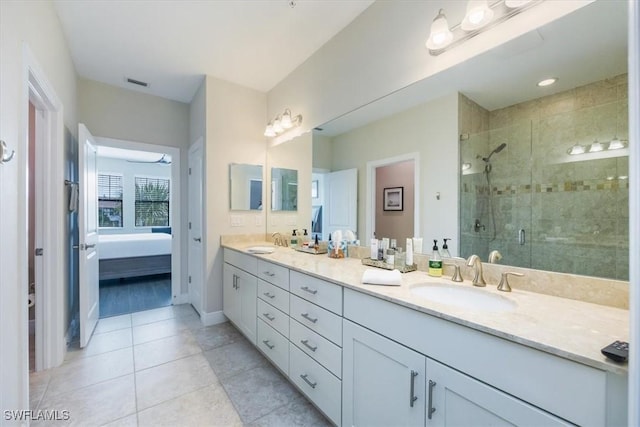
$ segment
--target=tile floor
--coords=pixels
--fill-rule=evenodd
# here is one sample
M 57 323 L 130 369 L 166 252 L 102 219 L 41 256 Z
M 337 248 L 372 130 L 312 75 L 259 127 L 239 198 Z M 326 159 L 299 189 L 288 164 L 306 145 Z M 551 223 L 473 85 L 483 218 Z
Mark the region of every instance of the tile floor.
M 325 426 L 330 424 L 230 323 L 204 327 L 190 305 L 179 305 L 101 319 L 89 346 L 83 350 L 72 344 L 61 367 L 30 374 L 31 410 L 69 410 L 69 421 L 49 422 L 45 425 L 112 426 Z M 46 423 L 32 422 L 32 426 Z

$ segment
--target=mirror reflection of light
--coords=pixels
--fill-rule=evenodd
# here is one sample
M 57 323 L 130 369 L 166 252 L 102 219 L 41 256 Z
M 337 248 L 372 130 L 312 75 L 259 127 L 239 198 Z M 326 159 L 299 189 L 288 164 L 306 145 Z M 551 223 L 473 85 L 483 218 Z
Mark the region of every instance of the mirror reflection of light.
M 603 144 L 599 142 L 597 140 L 589 146 L 589 152 L 593 153 L 594 152 L 600 152 L 604 150 L 604 148 Z
M 461 28 L 466 31 L 473 31 L 481 28 L 488 24 L 493 19 L 493 11 L 489 6 L 486 0 L 470 0 L 467 4 L 467 10 L 466 15 L 461 24 Z
M 608 148 L 608 150 L 612 150 L 621 149 L 626 147 L 626 144 L 622 141 L 616 136 L 610 142 Z
M 585 147 L 581 145 L 577 144 L 567 150 L 567 153 L 570 155 L 574 155 L 581 154 L 585 153 Z
M 472 166 L 472 164 L 467 162 L 466 162 L 462 164 L 462 171 L 464 171 L 469 170 Z

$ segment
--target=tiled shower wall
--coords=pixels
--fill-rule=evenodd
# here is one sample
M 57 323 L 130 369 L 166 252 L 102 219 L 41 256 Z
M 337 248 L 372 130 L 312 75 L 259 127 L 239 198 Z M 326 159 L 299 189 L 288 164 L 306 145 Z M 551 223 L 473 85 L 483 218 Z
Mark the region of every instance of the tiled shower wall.
M 461 188 L 461 257 L 476 253 L 486 260 L 490 251 L 496 249 L 503 255 L 502 264 L 624 280 L 628 280 L 628 149 L 602 154 L 568 155 L 567 150 L 576 143 L 586 145 L 595 141 L 608 142 L 615 136 L 622 140 L 628 140 L 627 79 L 626 74 L 490 112 L 461 94 L 459 124 L 461 136 L 461 162 L 467 169 L 462 171 Z M 492 155 L 489 163 L 481 160 L 503 143 L 507 144 L 503 150 Z M 523 245 L 519 240 L 519 230 L 524 230 L 525 240 Z

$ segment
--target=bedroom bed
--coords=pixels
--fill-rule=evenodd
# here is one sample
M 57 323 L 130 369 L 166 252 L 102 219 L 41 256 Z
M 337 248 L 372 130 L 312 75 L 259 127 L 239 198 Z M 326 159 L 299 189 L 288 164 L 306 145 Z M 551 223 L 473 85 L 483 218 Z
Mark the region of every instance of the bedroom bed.
M 99 280 L 105 280 L 171 273 L 171 257 L 172 235 L 163 233 L 139 233 L 137 234 L 124 234 L 100 235 L 98 244 L 99 264 Z

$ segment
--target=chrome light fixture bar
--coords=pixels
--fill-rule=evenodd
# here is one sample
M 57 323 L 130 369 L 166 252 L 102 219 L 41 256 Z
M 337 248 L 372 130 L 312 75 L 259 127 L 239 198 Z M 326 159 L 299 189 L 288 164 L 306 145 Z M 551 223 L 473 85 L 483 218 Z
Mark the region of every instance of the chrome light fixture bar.
M 299 114 L 293 117 L 291 111 L 287 107 L 282 115 L 278 115 L 275 119 L 268 124 L 264 132 L 264 136 L 269 137 L 274 137 L 279 135 L 296 126 L 300 126 L 302 122 L 302 116 L 303 115 Z
M 436 56 L 452 48 L 530 8 L 545 0 L 502 0 L 494 1 L 490 6 L 488 0 L 468 0 L 466 14 L 462 22 L 453 28 L 449 28 L 444 10 L 440 9 L 431 26 L 430 36 L 425 44 L 431 55 Z

